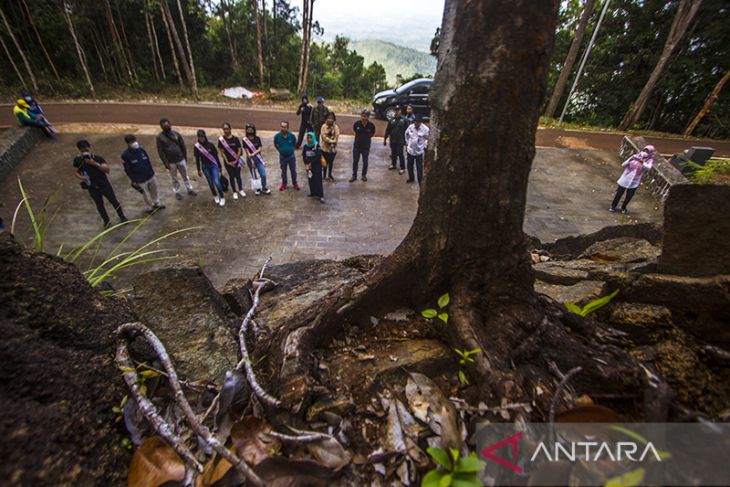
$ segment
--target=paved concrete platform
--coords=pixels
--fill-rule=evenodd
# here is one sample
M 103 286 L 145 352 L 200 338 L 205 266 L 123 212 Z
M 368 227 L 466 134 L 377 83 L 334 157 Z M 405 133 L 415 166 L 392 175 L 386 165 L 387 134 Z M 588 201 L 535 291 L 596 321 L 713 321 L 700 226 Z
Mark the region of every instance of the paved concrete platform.
M 277 190 L 280 174 L 271 132 L 262 133 L 272 195 L 233 200 L 229 197 L 224 208 L 215 206 L 206 182 L 194 172 L 194 161 L 189 161 L 193 183 L 200 196 L 175 201 L 169 177 L 155 154 L 153 127 L 108 127 L 108 133 L 79 133 L 60 133 L 56 141 L 43 141 L 0 185 L 0 214 L 8 226 L 20 197 L 17 180 L 21 178 L 37 210 L 49 196 L 46 238 L 46 252 L 55 252 L 61 244 L 69 249 L 88 240 L 101 230 L 101 221 L 89 196 L 81 189 L 73 175 L 72 159 L 76 154 L 75 141 L 84 137 L 92 142 L 95 152 L 105 157 L 112 167 L 110 179 L 129 219 L 145 217 L 143 199 L 129 184 L 121 165 L 120 155 L 124 147 L 123 134 L 133 130 L 153 158 L 163 201 L 168 208 L 151 217 L 126 245 L 132 249 L 160 235 L 185 227 L 201 227 L 167 240 L 162 246 L 176 250 L 182 256 L 198 261 L 216 286 L 222 286 L 229 278 L 253 275 L 270 254 L 276 263 L 315 258 L 340 259 L 359 254 L 386 254 L 392 251 L 407 233 L 417 208 L 418 185 L 405 183 L 406 176 L 388 170 L 390 150 L 376 141 L 371 152 L 368 182 L 347 183 L 351 170 L 351 138 L 342 141 L 335 165 L 336 183 L 325 183 L 326 205 L 307 197 L 308 187 L 303 165 L 298 164 L 300 192 L 289 189 L 283 192 Z M 545 241 L 576 234 L 591 232 L 622 221 L 622 216 L 607 211 L 620 171 L 618 158 L 611 153 L 587 149 L 538 148 L 529 188 L 525 231 Z M 631 214 L 623 219 L 626 224 L 661 220 L 661 209 L 649 194 L 640 190 L 631 205 Z M 105 255 L 127 232 L 120 228 L 111 234 L 99 248 L 98 255 Z M 21 209 L 16 232 L 21 238 L 30 238 L 28 217 Z M 194 128 L 182 130 L 189 144 L 193 142 Z M 123 287 L 127 280 L 122 275 L 117 285 Z M 209 135 L 217 136 L 218 129 L 207 129 Z

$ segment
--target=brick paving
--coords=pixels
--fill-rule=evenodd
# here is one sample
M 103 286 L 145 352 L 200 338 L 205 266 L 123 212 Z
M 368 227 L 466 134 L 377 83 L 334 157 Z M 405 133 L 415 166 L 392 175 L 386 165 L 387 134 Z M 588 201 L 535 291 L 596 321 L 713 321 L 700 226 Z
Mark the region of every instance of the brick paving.
M 193 160 L 188 163 L 198 196 L 175 201 L 168 175 L 159 161 L 154 146 L 154 127 L 135 127 L 140 142 L 153 158 L 163 202 L 168 208 L 151 217 L 129 241 L 129 249 L 141 245 L 158 236 L 184 227 L 197 226 L 201 228 L 171 238 L 162 245 L 201 264 L 215 286 L 221 286 L 230 278 L 252 276 L 270 254 L 276 264 L 313 258 L 340 259 L 359 254 L 386 254 L 392 251 L 407 233 L 417 208 L 418 185 L 405 183 L 406 176 L 387 169 L 389 162 L 388 149 L 377 138 L 372 147 L 368 182 L 347 183 L 351 170 L 351 139 L 342 140 L 335 164 L 335 183 L 325 183 L 326 205 L 307 197 L 308 189 L 304 167 L 298 160 L 298 176 L 303 191 L 277 191 L 280 174 L 271 132 L 261 132 L 272 195 L 256 197 L 250 191 L 248 198 L 236 200 L 228 197 L 225 208 L 215 206 L 206 182 L 195 173 Z M 62 243 L 67 250 L 86 241 L 101 230 L 101 221 L 90 198 L 80 188 L 72 173 L 71 159 L 76 155 L 75 141 L 85 137 L 92 142 L 95 152 L 105 157 L 112 167 L 110 179 L 129 219 L 145 217 L 142 197 L 131 188 L 122 168 L 119 156 L 124 148 L 123 134 L 132 130 L 113 126 L 104 134 L 64 132 L 53 142 L 42 141 L 0 185 L 0 214 L 9 226 L 15 206 L 20 199 L 16 178 L 21 178 L 36 209 L 50 196 L 46 251 L 55 252 Z M 621 216 L 608 213 L 607 208 L 620 170 L 617 157 L 603 151 L 539 148 L 531 177 L 525 228 L 528 233 L 546 241 L 569 235 L 589 232 L 621 221 Z M 661 212 L 656 201 L 640 189 L 631 205 L 632 215 L 625 222 L 661 220 Z M 101 246 L 97 255 L 105 255 L 127 232 L 119 228 Z M 27 217 L 21 212 L 16 235 L 29 238 Z M 193 142 L 194 128 L 182 128 L 189 145 Z M 128 286 L 129 271 L 114 285 Z M 210 139 L 218 134 L 218 129 L 207 129 Z M 250 183 L 245 176 L 244 187 Z

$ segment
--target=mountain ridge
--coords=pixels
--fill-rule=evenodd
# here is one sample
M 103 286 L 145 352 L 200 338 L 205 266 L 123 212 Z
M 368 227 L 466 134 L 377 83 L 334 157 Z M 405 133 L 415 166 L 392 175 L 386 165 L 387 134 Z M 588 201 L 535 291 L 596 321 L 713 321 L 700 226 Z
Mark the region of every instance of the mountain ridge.
M 379 39 L 364 39 L 362 40 L 354 40 L 350 42 L 352 48 L 364 58 L 366 65 L 377 62 L 383 66 L 386 72 L 388 83 L 395 84 L 397 75 L 407 78 L 419 73 L 425 76 L 431 76 L 435 73 L 436 59 L 428 53 Z

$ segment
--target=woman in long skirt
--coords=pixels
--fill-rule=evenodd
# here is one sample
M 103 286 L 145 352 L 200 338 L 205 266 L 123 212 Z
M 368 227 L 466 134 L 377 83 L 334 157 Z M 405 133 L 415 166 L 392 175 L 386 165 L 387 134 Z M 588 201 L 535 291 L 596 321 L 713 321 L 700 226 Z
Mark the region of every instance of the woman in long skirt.
M 322 178 L 323 174 L 323 165 L 327 165 L 323 158 L 321 149 L 318 144 L 314 132 L 309 132 L 306 136 L 306 142 L 303 149 L 302 156 L 308 176 L 310 192 L 309 196 L 318 198 L 321 203 L 325 202 L 323 190 Z

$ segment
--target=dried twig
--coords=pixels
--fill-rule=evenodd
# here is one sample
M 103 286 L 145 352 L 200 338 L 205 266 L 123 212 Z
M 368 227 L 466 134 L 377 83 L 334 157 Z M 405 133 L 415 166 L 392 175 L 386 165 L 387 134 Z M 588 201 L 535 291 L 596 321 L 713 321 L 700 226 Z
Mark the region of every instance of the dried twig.
M 583 369 L 579 366 L 569 370 L 564 376 L 555 365 L 551 363 L 557 372 L 562 378 L 552 398 L 549 411 L 549 415 L 550 441 L 553 442 L 555 437 L 554 429 L 555 411 L 557 404 L 562 396 L 563 391 L 569 380 Z
M 326 434 L 317 432 L 302 432 L 303 434 L 295 436 L 285 434 L 274 431 L 270 431 L 265 434 L 273 437 L 285 442 L 304 443 L 308 443 L 320 441 L 330 439 L 335 439 L 330 435 Z
M 199 421 L 186 398 L 183 392 L 175 370 L 164 346 L 150 329 L 139 323 L 127 323 L 117 328 L 117 334 L 121 336 L 136 335 L 141 335 L 152 347 L 168 375 L 168 382 L 174 393 L 175 402 L 182 410 L 191 429 L 207 443 L 219 455 L 224 458 L 246 478 L 252 485 L 263 486 L 263 482 L 248 464 L 228 449 L 212 435 L 209 429 Z M 132 389 L 136 384 L 136 371 L 134 375 L 134 384 L 130 385 L 126 377 L 128 373 L 125 369 L 125 379 Z M 126 340 L 118 349 L 117 357 L 120 349 L 126 354 Z M 198 463 L 196 468 L 200 467 L 198 471 L 202 471 L 202 467 Z M 143 393 L 138 395 L 144 397 Z

